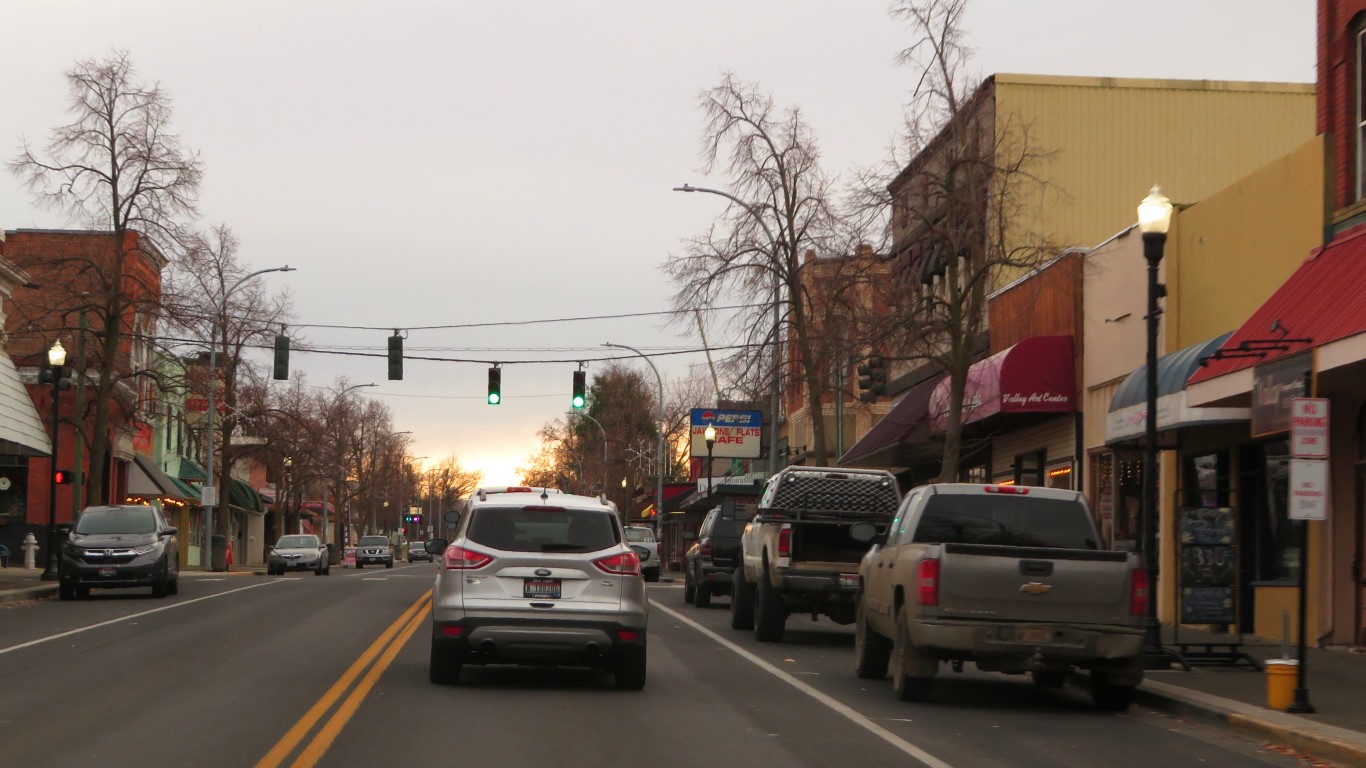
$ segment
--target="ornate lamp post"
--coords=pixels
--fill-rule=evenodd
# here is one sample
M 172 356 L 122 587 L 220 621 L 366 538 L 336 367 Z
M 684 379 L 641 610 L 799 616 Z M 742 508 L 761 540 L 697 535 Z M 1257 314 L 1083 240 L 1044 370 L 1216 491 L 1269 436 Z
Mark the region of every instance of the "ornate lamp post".
M 706 468 L 707 476 L 707 494 L 708 504 L 710 504 L 713 489 L 712 486 L 713 448 L 716 437 L 716 431 L 713 425 L 709 423 L 704 430 L 704 438 L 707 448 L 707 464 Z
M 1147 279 L 1146 416 L 1142 504 L 1143 546 L 1149 595 L 1147 615 L 1144 626 L 1143 654 L 1145 668 L 1164 669 L 1169 667 L 1174 657 L 1163 648 L 1160 622 L 1157 615 L 1157 586 L 1160 552 L 1158 536 L 1157 395 L 1157 347 L 1160 313 L 1158 300 L 1165 295 L 1165 286 L 1158 282 L 1158 272 L 1172 215 L 1172 205 L 1156 184 L 1138 207 L 1139 227 L 1142 233 L 1144 255 L 1148 266 Z
M 609 343 L 601 345 L 605 347 L 627 349 L 644 359 L 654 373 L 658 384 L 658 425 L 656 459 L 655 530 L 656 540 L 662 539 L 662 524 L 664 516 L 663 479 L 663 474 L 665 470 L 664 437 L 665 424 L 664 419 L 664 396 L 662 378 L 652 360 L 639 350 L 627 345 Z
M 64 377 L 66 353 L 59 340 L 54 342 L 48 353 L 49 366 L 40 375 L 40 383 L 51 383 L 51 437 L 52 455 L 50 477 L 50 495 L 47 540 L 47 555 L 45 568 L 40 577 L 44 581 L 54 581 L 59 579 L 59 565 L 56 544 L 56 499 L 58 487 L 58 459 L 59 403 L 60 391 L 70 387 L 70 381 Z

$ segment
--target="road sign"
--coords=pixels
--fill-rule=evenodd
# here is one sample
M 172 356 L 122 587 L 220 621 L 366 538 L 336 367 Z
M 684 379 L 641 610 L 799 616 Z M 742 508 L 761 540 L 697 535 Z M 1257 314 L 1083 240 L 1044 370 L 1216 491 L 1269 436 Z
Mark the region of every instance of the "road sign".
M 1328 496 L 1328 470 L 1326 461 L 1317 459 L 1291 459 L 1290 466 L 1289 518 L 1300 520 L 1323 520 L 1327 518 Z
M 202 506 L 217 506 L 218 502 L 217 490 L 216 486 L 206 484 L 200 487 L 200 501 Z
M 1329 455 L 1329 400 L 1325 398 L 1295 398 L 1292 402 L 1291 435 L 1291 450 L 1293 458 L 1312 459 L 1327 459 Z
M 692 459 L 705 458 L 708 454 L 705 438 L 705 429 L 709 424 L 715 428 L 716 436 L 711 453 L 714 458 L 758 458 L 761 452 L 763 411 L 727 410 L 704 408 L 691 409 L 690 430 L 690 447 Z

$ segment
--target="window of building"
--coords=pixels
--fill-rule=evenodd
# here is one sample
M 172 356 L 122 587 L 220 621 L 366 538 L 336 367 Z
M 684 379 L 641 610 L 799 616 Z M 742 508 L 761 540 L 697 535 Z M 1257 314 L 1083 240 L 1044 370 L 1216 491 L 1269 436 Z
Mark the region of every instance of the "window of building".
M 1359 22 L 1354 36 L 1355 80 L 1355 96 L 1354 115 L 1356 124 L 1355 135 L 1355 200 L 1366 198 L 1366 23 Z
M 1089 476 L 1092 487 L 1090 497 L 1092 508 L 1101 537 L 1103 545 L 1108 548 L 1114 548 L 1115 493 L 1116 495 L 1115 456 L 1113 452 L 1104 452 L 1090 456 L 1090 472 Z
M 1292 581 L 1297 575 L 1300 562 L 1300 551 L 1294 525 L 1288 514 L 1288 491 L 1290 458 L 1288 442 L 1283 440 L 1263 445 L 1264 464 L 1262 493 L 1265 512 L 1259 516 L 1261 529 L 1258 538 L 1259 559 L 1257 579 L 1264 581 Z
M 1073 480 L 1073 468 L 1071 460 L 1048 465 L 1045 477 L 1046 487 L 1070 490 L 1074 489 Z

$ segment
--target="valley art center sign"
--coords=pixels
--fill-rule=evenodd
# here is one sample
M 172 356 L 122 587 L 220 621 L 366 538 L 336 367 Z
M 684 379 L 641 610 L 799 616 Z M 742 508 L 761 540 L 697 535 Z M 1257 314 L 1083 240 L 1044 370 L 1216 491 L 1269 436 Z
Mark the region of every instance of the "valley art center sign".
M 705 458 L 708 454 L 704 431 L 709 424 L 715 428 L 716 436 L 711 453 L 714 458 L 756 458 L 760 456 L 762 441 L 763 411 L 731 410 L 696 408 L 691 410 L 690 429 L 690 449 L 692 458 Z

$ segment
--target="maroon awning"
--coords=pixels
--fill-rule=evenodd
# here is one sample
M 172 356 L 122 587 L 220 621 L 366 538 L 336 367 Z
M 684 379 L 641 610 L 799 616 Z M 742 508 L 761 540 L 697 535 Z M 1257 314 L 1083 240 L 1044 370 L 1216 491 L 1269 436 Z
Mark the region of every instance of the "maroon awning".
M 998 414 L 1025 413 L 1061 413 L 1074 411 L 1076 407 L 1075 374 L 1072 335 L 1031 337 L 972 365 L 965 383 L 962 424 L 970 424 Z M 929 400 L 933 431 L 941 432 L 946 428 L 950 381 L 946 376 L 936 386 Z

